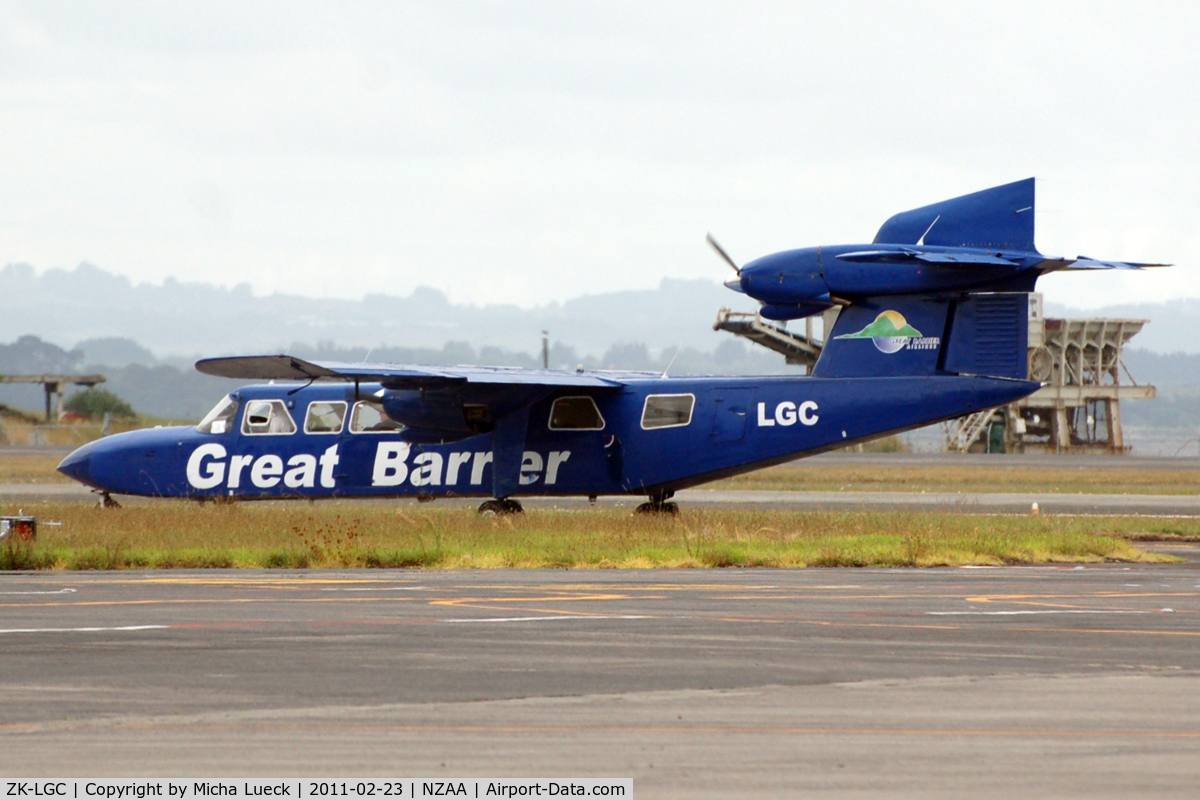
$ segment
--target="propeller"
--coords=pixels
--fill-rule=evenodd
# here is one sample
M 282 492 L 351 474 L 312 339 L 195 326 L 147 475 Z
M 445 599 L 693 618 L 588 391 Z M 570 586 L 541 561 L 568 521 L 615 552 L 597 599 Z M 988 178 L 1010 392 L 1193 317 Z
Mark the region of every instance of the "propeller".
M 706 235 L 706 241 L 735 272 L 740 276 L 741 272 L 741 268 L 737 264 L 721 246 L 710 233 Z
M 726 287 L 738 292 L 743 292 L 741 285 L 741 269 L 737 264 L 713 237 L 711 233 L 706 235 L 706 241 L 735 272 L 737 276 L 723 283 Z

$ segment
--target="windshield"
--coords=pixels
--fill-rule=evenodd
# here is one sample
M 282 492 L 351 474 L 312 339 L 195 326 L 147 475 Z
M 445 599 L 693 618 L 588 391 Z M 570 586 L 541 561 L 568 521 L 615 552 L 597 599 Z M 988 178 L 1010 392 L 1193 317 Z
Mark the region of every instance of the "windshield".
M 238 401 L 231 395 L 227 395 L 219 401 L 215 407 L 205 416 L 197 426 L 198 432 L 209 434 L 224 434 L 230 430 L 230 425 L 237 411 Z

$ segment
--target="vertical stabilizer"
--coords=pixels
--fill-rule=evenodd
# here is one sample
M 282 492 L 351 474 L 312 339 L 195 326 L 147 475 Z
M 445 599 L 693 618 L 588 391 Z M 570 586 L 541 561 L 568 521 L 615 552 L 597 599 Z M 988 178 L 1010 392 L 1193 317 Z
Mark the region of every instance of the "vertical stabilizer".
M 951 375 L 972 375 L 1025 380 L 1027 371 L 1028 294 L 1020 292 L 982 293 L 947 296 L 899 296 L 868 298 L 842 309 L 812 374 L 817 377 L 885 377 Z
M 896 214 L 885 222 L 873 241 L 878 244 L 892 244 L 990 248 L 1037 252 L 1034 243 L 1034 219 L 1035 189 L 1033 177 Z

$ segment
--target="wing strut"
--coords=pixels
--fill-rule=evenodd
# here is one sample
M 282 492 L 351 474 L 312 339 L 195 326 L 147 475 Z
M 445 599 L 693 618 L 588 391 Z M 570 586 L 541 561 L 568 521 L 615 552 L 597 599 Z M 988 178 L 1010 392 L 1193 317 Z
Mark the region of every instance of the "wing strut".
M 529 412 L 529 406 L 522 407 L 497 420 L 493 433 L 493 460 L 492 464 L 493 496 L 498 499 L 503 499 L 515 494 L 518 490 L 526 440 Z

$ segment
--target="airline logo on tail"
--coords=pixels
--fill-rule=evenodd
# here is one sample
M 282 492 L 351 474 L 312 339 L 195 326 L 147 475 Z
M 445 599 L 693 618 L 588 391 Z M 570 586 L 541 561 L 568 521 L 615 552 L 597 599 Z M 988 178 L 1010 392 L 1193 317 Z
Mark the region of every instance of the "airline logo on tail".
M 902 314 L 894 310 L 885 310 L 877 316 L 875 320 L 858 332 L 840 335 L 835 339 L 871 339 L 877 349 L 886 354 L 893 354 L 903 349 L 918 350 L 936 350 L 940 345 L 940 337 L 926 337 L 918 330 L 908 323 Z

